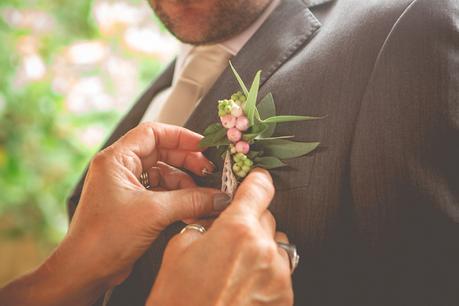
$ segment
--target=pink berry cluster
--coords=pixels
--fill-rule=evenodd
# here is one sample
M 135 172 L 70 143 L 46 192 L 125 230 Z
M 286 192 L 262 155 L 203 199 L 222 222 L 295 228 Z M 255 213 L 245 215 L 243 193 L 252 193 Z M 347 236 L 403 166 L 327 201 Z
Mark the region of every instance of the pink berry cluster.
M 243 160 L 249 160 L 246 156 L 250 151 L 250 146 L 248 142 L 243 140 L 243 133 L 249 129 L 250 125 L 249 121 L 243 111 L 244 105 L 246 98 L 242 92 L 237 92 L 231 96 L 231 99 L 218 101 L 218 110 L 220 119 L 222 124 L 227 130 L 227 137 L 230 142 L 230 151 L 234 159 L 238 155 L 238 161 L 234 160 L 234 161 L 236 163 L 240 161 L 243 155 L 244 156 Z M 252 162 L 246 164 L 250 164 L 250 167 L 236 167 L 238 171 L 235 171 L 236 175 L 240 177 L 245 177 L 253 164 Z

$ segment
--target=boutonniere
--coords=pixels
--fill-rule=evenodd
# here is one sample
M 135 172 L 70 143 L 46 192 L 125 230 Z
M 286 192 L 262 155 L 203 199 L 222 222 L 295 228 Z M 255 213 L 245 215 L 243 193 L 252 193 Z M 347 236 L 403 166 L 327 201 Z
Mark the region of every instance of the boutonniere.
M 255 167 L 260 167 L 269 170 L 287 166 L 286 160 L 303 156 L 318 148 L 319 142 L 305 142 L 291 141 L 292 135 L 273 137 L 277 125 L 288 122 L 315 120 L 322 118 L 317 117 L 294 115 L 276 115 L 276 109 L 273 95 L 269 93 L 258 102 L 258 94 L 260 85 L 261 71 L 257 71 L 249 90 L 234 67 L 230 62 L 231 69 L 241 89 L 229 98 L 218 101 L 218 114 L 220 122 L 212 124 L 204 130 L 204 137 L 199 144 L 203 147 L 215 147 L 219 150 L 224 161 L 222 184 L 222 190 L 233 196 L 239 182 Z

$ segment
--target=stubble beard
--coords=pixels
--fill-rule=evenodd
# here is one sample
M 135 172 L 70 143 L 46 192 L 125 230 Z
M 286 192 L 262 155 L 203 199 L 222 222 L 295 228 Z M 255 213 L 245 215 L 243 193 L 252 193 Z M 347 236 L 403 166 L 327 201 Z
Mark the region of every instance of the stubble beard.
M 193 26 L 200 31 L 187 31 L 181 21 L 166 13 L 162 6 L 160 1 L 152 6 L 156 14 L 170 32 L 181 42 L 196 45 L 201 45 L 217 43 L 224 41 L 240 33 L 250 26 L 263 12 L 271 1 L 261 0 L 256 1 L 232 0 L 219 0 L 205 19 L 197 17 Z M 181 3 L 187 3 L 186 0 Z

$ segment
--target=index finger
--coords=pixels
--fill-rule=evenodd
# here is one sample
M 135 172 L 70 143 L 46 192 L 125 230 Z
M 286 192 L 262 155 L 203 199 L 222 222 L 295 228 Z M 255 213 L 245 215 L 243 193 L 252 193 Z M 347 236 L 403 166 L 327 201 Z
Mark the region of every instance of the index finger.
M 202 136 L 182 127 L 170 125 L 151 122 L 146 122 L 141 124 L 124 135 L 118 142 L 119 144 L 133 152 L 141 158 L 149 156 L 155 149 L 162 150 L 175 150 L 195 152 L 202 151 L 198 144 L 202 138 Z
M 146 122 L 141 124 L 127 133 L 117 142 L 113 146 L 130 157 L 135 157 L 127 160 L 136 163 L 128 167 L 133 170 L 135 174 L 139 174 L 144 169 L 148 169 L 154 166 L 160 160 L 177 167 L 185 166 L 197 174 L 203 169 L 212 170 L 214 166 L 198 151 L 202 151 L 199 145 L 202 136 L 187 129 L 176 126 L 150 122 Z M 140 165 L 135 162 L 140 161 Z
M 271 176 L 267 170 L 258 168 L 251 171 L 238 188 L 233 201 L 227 210 L 228 213 L 241 214 L 251 214 L 258 218 L 265 212 L 271 202 L 275 192 Z

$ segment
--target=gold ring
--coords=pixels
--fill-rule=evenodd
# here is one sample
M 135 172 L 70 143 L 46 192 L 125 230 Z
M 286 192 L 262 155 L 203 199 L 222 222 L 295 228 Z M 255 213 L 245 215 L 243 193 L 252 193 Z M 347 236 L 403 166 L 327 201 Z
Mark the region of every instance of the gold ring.
M 144 171 L 146 172 L 142 172 L 139 178 L 140 183 L 147 189 L 151 189 L 150 180 L 148 172 Z
M 180 232 L 180 234 L 182 234 L 186 231 L 189 230 L 193 230 L 197 231 L 202 234 L 204 234 L 206 231 L 205 227 L 199 224 L 188 224 L 190 225 L 186 225 Z

